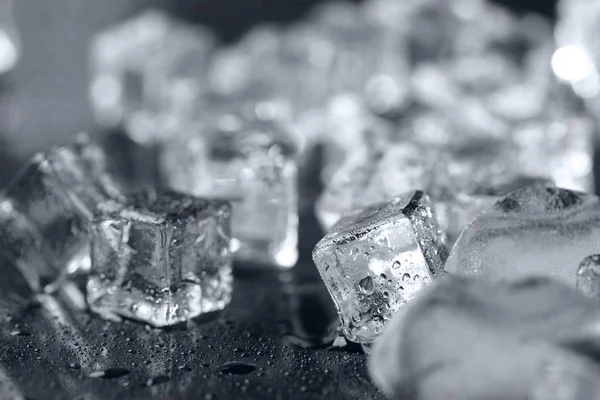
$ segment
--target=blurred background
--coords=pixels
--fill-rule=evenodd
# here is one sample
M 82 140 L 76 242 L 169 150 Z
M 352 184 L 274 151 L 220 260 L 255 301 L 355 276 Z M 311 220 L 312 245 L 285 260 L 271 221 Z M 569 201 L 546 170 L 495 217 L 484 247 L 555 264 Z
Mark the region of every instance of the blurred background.
M 60 142 L 77 131 L 95 131 L 95 126 L 87 95 L 88 75 L 88 46 L 93 35 L 125 19 L 150 6 L 161 8 L 186 20 L 211 27 L 223 41 L 232 41 L 239 37 L 252 26 L 262 21 L 274 21 L 283 23 L 301 18 L 321 1 L 315 0 L 130 0 L 107 1 L 79 0 L 55 0 L 42 2 L 35 0 L 19 0 L 14 2 L 14 14 L 22 43 L 21 58 L 18 65 L 2 82 L 3 90 L 2 107 L 5 111 L 0 116 L 9 122 L 15 129 L 2 135 L 8 143 L 2 143 L 2 153 L 20 159 L 51 144 Z M 555 0 L 502 0 L 501 3 L 517 11 L 534 11 L 550 16 L 555 15 Z M 4 167 L 0 173 L 0 185 L 4 184 L 11 174 Z

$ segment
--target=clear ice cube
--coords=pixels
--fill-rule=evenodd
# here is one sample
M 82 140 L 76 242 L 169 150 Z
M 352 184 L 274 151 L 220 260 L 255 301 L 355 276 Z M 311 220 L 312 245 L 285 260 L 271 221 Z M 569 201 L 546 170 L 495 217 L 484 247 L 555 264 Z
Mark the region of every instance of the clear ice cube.
M 105 203 L 95 215 L 92 230 L 92 267 L 87 287 L 87 300 L 92 311 L 108 318 L 119 316 L 129 317 L 156 326 L 166 326 L 181 322 L 202 314 L 223 309 L 230 302 L 232 289 L 232 267 L 230 248 L 230 206 L 229 202 L 202 199 L 167 191 L 144 190 L 134 194 L 128 206 L 124 208 L 113 203 Z
M 140 143 L 150 143 L 161 140 L 173 119 L 182 118 L 188 113 L 194 111 L 194 106 L 203 93 L 208 57 L 215 43 L 213 35 L 207 30 L 178 21 L 157 10 L 148 10 L 128 20 L 101 33 L 92 40 L 90 51 L 90 65 L 92 77 L 90 85 L 90 96 L 93 108 L 98 121 L 107 126 L 123 125 L 133 140 Z
M 363 343 L 373 342 L 388 320 L 423 287 L 440 274 L 446 257 L 445 238 L 438 228 L 429 199 L 423 192 L 415 191 L 397 198 L 391 202 L 379 204 L 356 212 L 341 219 L 334 227 L 316 246 L 313 252 L 313 259 L 337 307 L 345 336 L 352 341 Z
M 224 115 L 216 126 L 195 126 L 196 131 L 178 140 L 174 140 L 165 145 L 161 158 L 161 170 L 166 183 L 174 189 L 199 196 L 231 199 L 233 203 L 232 232 L 236 258 L 286 268 L 294 266 L 297 260 L 298 210 L 297 169 L 295 159 L 296 143 L 284 126 L 275 121 L 242 118 L 236 115 Z
M 577 271 L 576 286 L 578 289 L 588 297 L 600 300 L 600 254 L 595 254 L 587 257 L 582 260 Z
M 36 155 L 0 194 L 0 247 L 5 254 L 21 271 L 33 289 L 51 291 L 68 275 L 88 270 L 90 264 L 88 230 L 88 225 L 98 205 L 107 200 L 123 201 L 119 186 L 107 172 L 106 156 L 101 148 L 89 142 L 86 137 L 81 136 L 76 144 L 55 148 Z
M 476 278 L 497 279 L 513 279 L 526 276 L 550 275 L 575 287 L 579 263 L 586 257 L 600 252 L 600 230 L 597 225 L 600 202 L 598 198 L 591 194 L 542 185 L 536 185 L 523 188 L 510 193 L 475 218 L 461 234 L 453 248 L 444 268 L 448 273 Z

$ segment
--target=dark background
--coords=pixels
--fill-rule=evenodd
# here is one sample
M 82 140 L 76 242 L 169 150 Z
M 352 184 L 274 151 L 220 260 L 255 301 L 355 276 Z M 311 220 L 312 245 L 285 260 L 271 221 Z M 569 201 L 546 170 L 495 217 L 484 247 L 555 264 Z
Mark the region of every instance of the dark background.
M 311 213 L 301 216 L 300 246 L 301 260 L 291 273 L 248 272 L 247 266 L 237 266 L 233 303 L 224 311 L 168 330 L 154 330 L 132 322 L 110 323 L 51 298 L 34 298 L 14 268 L 0 259 L 0 399 L 58 399 L 103 400 L 132 398 L 141 399 L 226 399 L 237 398 L 260 399 L 379 399 L 383 396 L 372 386 L 365 368 L 365 356 L 354 348 L 332 351 L 322 339 L 335 315 L 335 310 L 310 258 L 311 250 L 321 234 Z M 224 42 L 233 40 L 254 24 L 261 21 L 288 21 L 302 16 L 318 1 L 312 0 L 132 0 L 15 0 L 15 12 L 23 45 L 21 62 L 14 71 L 0 80 L 0 131 L 0 188 L 32 152 L 66 140 L 77 131 L 97 132 L 87 100 L 87 46 L 92 35 L 150 5 L 167 9 L 182 18 L 212 26 Z M 539 12 L 553 16 L 554 1 L 531 1 L 505 0 L 513 9 Z M 111 379 L 89 379 L 90 372 L 112 368 L 125 369 L 129 374 Z M 318 168 L 314 168 L 312 182 L 318 182 Z

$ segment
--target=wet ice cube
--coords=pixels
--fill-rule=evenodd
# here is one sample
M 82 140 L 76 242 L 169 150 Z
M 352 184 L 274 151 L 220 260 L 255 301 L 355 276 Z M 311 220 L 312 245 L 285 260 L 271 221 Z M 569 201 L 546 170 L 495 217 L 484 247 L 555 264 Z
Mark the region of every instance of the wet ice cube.
M 345 215 L 355 210 L 373 205 L 390 199 L 400 194 L 416 190 L 423 190 L 429 187 L 432 180 L 432 169 L 436 159 L 434 150 L 409 141 L 387 145 L 384 151 L 376 150 L 353 154 L 347 161 L 336 173 L 316 203 L 316 214 L 324 230 L 328 231 Z
M 108 126 L 123 125 L 133 140 L 140 143 L 153 143 L 169 132 L 168 126 L 173 118 L 183 118 L 186 113 L 194 111 L 193 107 L 204 89 L 204 75 L 208 58 L 215 41 L 213 35 L 206 30 L 183 23 L 158 10 L 148 10 L 128 20 L 101 33 L 92 40 L 90 51 L 90 65 L 92 76 L 90 87 L 90 97 L 95 114 L 99 122 Z
M 76 144 L 55 148 L 36 155 L 0 194 L 0 247 L 5 254 L 21 271 L 34 290 L 44 289 L 50 291 L 55 289 L 57 284 L 68 275 L 89 269 L 90 261 L 88 239 L 88 225 L 98 205 L 107 200 L 123 201 L 118 183 L 107 173 L 106 156 L 102 149 L 81 136 Z
M 424 286 L 441 273 L 446 254 L 444 238 L 437 226 L 429 199 L 424 193 L 417 191 L 401 196 L 390 202 L 369 207 L 342 218 L 326 236 L 318 243 L 313 252 L 313 259 L 338 309 L 345 337 L 355 342 L 370 343 L 375 339 L 389 319 Z
M 174 189 L 199 196 L 231 199 L 233 203 L 232 230 L 236 258 L 286 268 L 294 266 L 297 260 L 298 213 L 297 170 L 295 159 L 295 141 L 288 134 L 285 127 L 273 121 L 248 120 L 237 116 L 225 115 L 216 127 L 200 127 L 197 131 L 178 141 L 173 141 L 166 145 L 161 159 L 161 170 L 168 185 Z
M 600 209 L 599 199 L 591 194 L 535 184 L 510 193 L 474 219 L 457 240 L 446 263 L 445 270 L 449 273 L 477 278 L 498 279 L 513 279 L 525 276 L 550 275 L 575 287 L 579 263 L 590 254 L 597 254 L 600 250 L 600 230 L 597 226 L 597 214 Z
M 95 216 L 92 231 L 92 268 L 87 287 L 87 299 L 92 311 L 107 317 L 123 316 L 139 320 L 155 326 L 166 326 L 190 319 L 201 314 L 223 309 L 231 300 L 232 276 L 230 245 L 230 206 L 228 202 L 202 199 L 167 191 L 144 190 L 133 195 L 130 205 L 124 208 L 105 203 Z
M 600 254 L 595 254 L 587 257 L 582 260 L 577 271 L 576 286 L 582 293 L 591 298 L 600 299 Z

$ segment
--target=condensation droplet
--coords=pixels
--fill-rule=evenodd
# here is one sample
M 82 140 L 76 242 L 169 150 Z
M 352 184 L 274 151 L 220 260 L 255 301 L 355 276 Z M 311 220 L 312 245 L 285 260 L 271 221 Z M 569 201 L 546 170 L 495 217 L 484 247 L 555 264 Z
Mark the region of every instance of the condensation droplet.
M 402 276 L 402 280 L 405 282 L 408 282 L 410 279 L 410 274 L 406 273 Z
M 374 288 L 374 284 L 372 276 L 368 276 L 360 280 L 359 285 L 360 290 L 365 294 L 369 294 L 373 293 Z
M 396 270 L 400 268 L 401 267 L 401 263 L 398 261 L 394 261 L 394 263 L 392 265 L 392 269 L 395 269 Z

